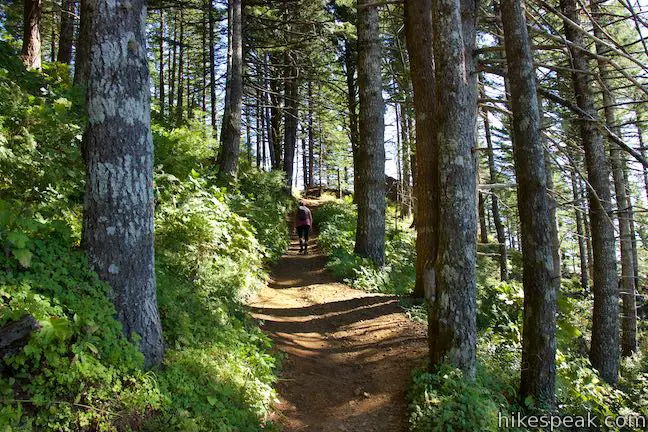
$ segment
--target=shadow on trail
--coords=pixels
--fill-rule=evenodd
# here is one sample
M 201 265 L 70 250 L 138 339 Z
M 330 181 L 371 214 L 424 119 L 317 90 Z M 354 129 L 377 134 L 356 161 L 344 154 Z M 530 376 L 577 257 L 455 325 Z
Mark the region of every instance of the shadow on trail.
M 420 364 L 426 349 L 424 328 L 415 325 L 405 317 L 396 297 L 358 291 L 336 281 L 325 269 L 326 259 L 311 239 L 310 255 L 299 255 L 297 239 L 293 237 L 293 243 L 285 256 L 274 267 L 270 283 L 249 308 L 253 315 L 262 322 L 262 327 L 273 338 L 276 348 L 286 354 L 277 388 L 281 401 L 276 410 L 277 421 L 282 424 L 285 432 L 295 431 L 332 432 L 341 431 L 384 432 L 406 432 L 406 392 L 412 368 Z

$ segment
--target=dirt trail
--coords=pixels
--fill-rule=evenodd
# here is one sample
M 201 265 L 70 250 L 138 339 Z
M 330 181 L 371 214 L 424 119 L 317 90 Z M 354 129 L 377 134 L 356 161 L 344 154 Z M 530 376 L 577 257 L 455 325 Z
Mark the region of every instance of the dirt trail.
M 269 286 L 263 289 L 250 305 L 253 315 L 263 322 L 262 328 L 270 334 L 279 350 L 286 354 L 278 388 L 280 401 L 275 408 L 274 420 L 283 425 L 285 432 L 297 431 L 406 432 L 406 392 L 411 369 L 420 364 L 426 348 L 424 328 L 410 321 L 403 313 L 396 297 L 362 292 L 336 282 L 325 269 L 326 257 L 317 249 L 316 242 L 311 238 L 310 255 L 300 255 L 297 239 L 293 236 L 291 247 L 287 253 L 275 266 Z M 308 205 L 317 205 L 316 200 Z

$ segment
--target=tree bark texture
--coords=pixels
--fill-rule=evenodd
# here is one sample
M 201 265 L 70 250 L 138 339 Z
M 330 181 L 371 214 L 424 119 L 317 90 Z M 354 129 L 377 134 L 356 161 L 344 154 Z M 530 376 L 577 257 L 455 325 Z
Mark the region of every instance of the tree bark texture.
M 241 135 L 241 121 L 243 86 L 242 29 L 242 9 L 241 0 L 230 0 L 229 5 L 231 12 L 231 20 L 230 24 L 232 33 L 231 44 L 231 70 L 229 76 L 230 82 L 227 87 L 226 104 L 221 134 L 221 148 L 219 158 L 219 164 L 221 175 L 231 178 L 237 177 Z
M 588 192 L 589 196 L 593 257 L 593 278 L 594 304 L 590 361 L 599 372 L 604 380 L 613 384 L 618 381 L 619 353 L 619 297 L 617 269 L 615 254 L 615 236 L 613 224 L 610 218 L 611 210 L 611 197 L 609 177 L 610 172 L 609 163 L 601 135 L 593 122 L 580 121 L 580 132 L 585 152 L 585 160 L 590 188 Z M 578 107 L 593 118 L 597 118 L 597 111 L 594 102 L 589 65 L 585 56 L 583 35 L 569 23 L 565 21 L 565 33 L 568 40 L 573 43 L 569 46 L 573 70 L 572 75 L 574 90 Z M 576 0 L 559 0 L 564 15 L 575 23 L 580 23 Z
M 518 193 L 518 207 L 520 216 L 523 264 L 524 305 L 520 396 L 523 401 L 529 396 L 539 403 L 553 406 L 555 402 L 556 306 L 556 292 L 554 278 L 553 248 L 549 198 L 547 191 L 544 151 L 541 138 L 541 120 L 538 103 L 536 81 L 530 40 L 528 35 L 524 8 L 520 0 L 502 0 L 501 14 L 505 39 L 507 65 L 511 94 L 513 137 L 513 151 Z
M 416 163 L 414 171 L 415 194 L 416 246 L 416 280 L 413 295 L 420 298 L 425 297 L 430 302 L 435 284 L 435 262 L 437 250 L 438 210 L 438 179 L 436 172 L 438 161 L 436 110 L 436 88 L 433 45 L 432 0 L 406 0 L 405 5 L 405 33 L 412 77 L 414 107 L 416 119 L 416 141 L 415 145 Z
M 23 35 L 21 57 L 23 62 L 28 69 L 40 69 L 41 65 L 41 39 L 40 30 L 42 7 L 42 0 L 24 0 L 23 29 Z
M 469 377 L 474 377 L 476 370 L 476 244 L 477 224 L 476 161 L 474 155 L 477 102 L 477 74 L 475 67 L 474 51 L 476 32 L 476 2 L 468 0 L 434 0 L 432 4 L 433 15 L 435 68 L 437 84 L 437 106 L 444 109 L 437 110 L 438 128 L 437 132 L 439 160 L 438 165 L 439 187 L 438 249 L 436 264 L 436 285 L 431 297 L 432 321 L 429 330 L 431 364 L 435 365 L 446 362 L 460 369 Z
M 160 363 L 163 353 L 162 329 L 157 307 L 154 253 L 153 147 L 150 126 L 150 104 L 148 68 L 146 50 L 146 8 L 144 0 L 87 0 L 97 15 L 91 39 L 90 73 L 87 94 L 88 125 L 85 133 L 86 161 L 86 189 L 83 228 L 83 244 L 92 267 L 111 287 L 111 297 L 126 335 L 131 339 L 135 332 L 140 336 L 140 348 L 148 365 Z
M 60 32 L 58 46 L 57 61 L 61 63 L 70 64 L 72 59 L 74 36 L 74 0 L 62 0 L 61 5 L 60 28 Z
M 623 356 L 630 356 L 637 351 L 637 316 L 635 290 L 634 263 L 629 211 L 630 203 L 624 171 L 621 148 L 613 141 L 609 142 L 610 150 L 610 157 L 617 209 L 617 219 L 620 235 L 621 279 L 621 295 L 623 312 L 621 318 L 621 351 Z M 599 57 L 597 63 L 602 87 L 602 96 L 605 118 L 608 128 L 618 136 L 622 136 L 620 128 L 617 126 L 616 99 L 613 93 L 612 71 L 609 64 Z M 606 36 L 599 26 L 606 25 L 601 18 L 601 11 L 598 4 L 599 0 L 591 0 L 590 5 L 592 16 L 595 21 L 593 28 L 594 35 L 600 39 L 605 39 Z M 602 57 L 609 56 L 610 50 L 602 44 L 597 42 L 595 46 L 597 54 Z
M 369 0 L 358 0 L 358 80 L 360 109 L 359 110 L 359 140 L 356 171 L 358 183 L 355 188 L 358 210 L 355 251 L 358 255 L 367 257 L 380 266 L 384 265 L 385 241 L 385 160 L 384 135 L 384 102 L 382 96 L 381 55 L 381 45 L 378 7 Z

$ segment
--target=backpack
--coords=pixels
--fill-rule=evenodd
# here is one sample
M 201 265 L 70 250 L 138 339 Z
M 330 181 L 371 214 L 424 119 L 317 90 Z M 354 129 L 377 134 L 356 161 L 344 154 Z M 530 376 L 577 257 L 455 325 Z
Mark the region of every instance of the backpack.
M 308 213 L 306 207 L 300 206 L 298 209 L 297 215 L 299 221 L 307 221 L 308 219 Z

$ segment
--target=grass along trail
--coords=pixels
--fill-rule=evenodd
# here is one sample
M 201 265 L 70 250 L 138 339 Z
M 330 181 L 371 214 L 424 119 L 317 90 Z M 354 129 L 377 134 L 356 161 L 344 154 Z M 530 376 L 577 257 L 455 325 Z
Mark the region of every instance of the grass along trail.
M 280 401 L 275 407 L 274 420 L 282 425 L 286 432 L 296 431 L 403 432 L 407 430 L 407 402 L 406 393 L 412 368 L 421 364 L 426 349 L 425 328 L 407 318 L 400 307 L 396 297 L 359 291 L 337 282 L 325 269 L 326 257 L 318 250 L 315 239 L 310 240 L 309 255 L 300 255 L 298 239 L 294 235 L 288 253 L 274 266 L 270 282 L 249 305 L 255 318 L 262 321 L 262 327 L 274 340 L 276 348 L 285 354 L 280 380 L 277 387 Z M 312 209 L 320 202 L 312 200 L 307 203 Z

